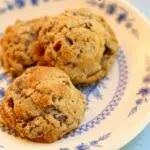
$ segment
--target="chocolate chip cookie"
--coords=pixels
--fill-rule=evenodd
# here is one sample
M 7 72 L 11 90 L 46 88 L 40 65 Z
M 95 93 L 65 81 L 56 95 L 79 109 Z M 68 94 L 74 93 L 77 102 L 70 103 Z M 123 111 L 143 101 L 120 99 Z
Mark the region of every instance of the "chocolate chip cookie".
M 36 49 L 40 49 L 40 47 L 38 47 L 36 43 L 37 37 L 43 23 L 44 22 L 47 20 L 47 17 L 43 17 L 41 18 L 28 21 L 15 21 L 17 22 L 13 25 L 8 27 L 5 32 L 3 37 L 2 38 L 0 43 L 2 48 L 2 62 L 6 70 L 12 74 L 12 75 L 17 76 L 21 74 L 28 67 L 36 65 L 36 60 L 34 60 L 33 56 L 35 48 Z
M 1 114 L 2 118 L 7 126 L 15 131 L 20 137 L 27 138 L 33 141 L 38 142 L 48 142 L 50 143 L 55 141 L 78 127 L 84 115 L 86 105 L 85 98 L 80 91 L 75 88 L 67 74 L 60 70 L 56 68 L 46 67 L 42 67 L 32 67 L 26 70 L 22 75 L 15 79 L 8 89 L 4 98 L 2 102 Z
M 40 60 L 43 61 L 38 63 L 41 65 L 53 66 L 63 70 L 69 75 L 71 79 L 74 84 L 89 84 L 95 82 L 106 74 L 102 69 L 101 60 L 103 58 L 103 54 L 105 49 L 104 28 L 97 20 L 85 19 L 80 17 L 68 16 L 59 16 L 55 18 L 54 22 L 51 20 L 44 25 L 39 34 L 39 44 L 43 46 L 44 52 Z
M 118 43 L 114 33 L 112 30 L 103 18 L 93 14 L 90 10 L 86 9 L 77 9 L 75 10 L 69 10 L 61 14 L 53 20 L 49 20 L 42 28 L 39 34 L 39 44 L 43 46 L 44 52 L 40 60 L 39 64 L 43 65 L 54 66 L 59 68 L 65 71 L 70 77 L 73 83 L 77 85 L 79 84 L 83 85 L 84 84 L 88 85 L 93 83 L 107 75 L 115 59 L 117 53 L 118 47 Z

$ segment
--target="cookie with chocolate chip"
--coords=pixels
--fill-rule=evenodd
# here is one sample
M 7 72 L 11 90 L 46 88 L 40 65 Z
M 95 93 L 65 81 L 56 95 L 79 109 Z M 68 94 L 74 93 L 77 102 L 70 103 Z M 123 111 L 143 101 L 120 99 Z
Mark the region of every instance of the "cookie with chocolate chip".
M 8 89 L 4 98 L 2 102 L 1 115 L 5 123 L 5 125 L 9 127 L 9 129 L 13 129 L 20 137 L 27 138 L 33 141 L 38 142 L 50 142 L 48 143 L 54 142 L 78 127 L 82 120 L 84 115 L 86 105 L 85 98 L 80 91 L 75 88 L 67 74 L 60 70 L 55 68 L 47 67 L 42 67 L 33 67 L 26 70 L 22 75 L 15 79 Z
M 41 63 L 39 60 L 39 64 L 43 65 L 54 66 L 63 70 L 69 75 L 73 83 L 77 85 L 88 85 L 93 83 L 106 76 L 114 62 L 117 53 L 118 47 L 118 43 L 114 33 L 110 27 L 103 18 L 96 15 L 87 9 L 75 9 L 69 10 L 57 16 L 54 20 L 50 20 L 45 23 L 42 28 L 39 34 L 39 44 L 43 46 L 44 52 L 41 56 Z M 40 53 L 37 52 L 37 54 L 42 54 Z
M 2 49 L 2 61 L 3 65 L 7 71 L 11 73 L 13 76 L 17 76 L 21 74 L 27 68 L 36 65 L 36 60 L 34 60 L 33 56 L 35 48 L 36 49 L 40 49 L 40 47 L 38 47 L 36 43 L 38 34 L 40 30 L 43 23 L 44 22 L 47 20 L 47 17 L 42 17 L 42 18 L 26 21 L 16 21 L 16 23 L 14 25 L 7 27 L 3 36 L 0 42 L 0 45 Z
M 84 19 L 80 17 L 69 16 L 56 16 L 53 26 L 52 20 L 49 21 L 44 25 L 39 34 L 39 44 L 43 46 L 44 52 L 41 57 L 42 62 L 38 61 L 40 65 L 54 66 L 63 70 L 68 74 L 74 84 L 78 85 L 79 84 L 90 84 L 95 82 L 106 74 L 102 69 L 101 62 L 105 48 L 104 31 L 104 27 L 95 20 L 88 19 Z M 38 52 L 35 54 L 39 54 Z

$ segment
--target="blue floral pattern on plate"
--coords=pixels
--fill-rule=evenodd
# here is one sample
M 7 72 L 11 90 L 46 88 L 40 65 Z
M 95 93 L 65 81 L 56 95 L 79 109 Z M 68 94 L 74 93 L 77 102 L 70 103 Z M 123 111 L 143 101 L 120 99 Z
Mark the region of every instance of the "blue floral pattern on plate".
M 138 97 L 139 96 L 137 100 L 136 98 L 135 105 L 130 111 L 128 115 L 129 117 L 135 114 L 139 108 L 144 102 L 147 103 L 148 103 L 150 94 L 150 65 L 149 61 L 150 63 L 150 59 L 147 55 L 146 58 L 146 63 L 147 65 L 145 69 L 146 69 L 146 74 L 143 79 L 143 87 L 141 87 L 137 93 Z
M 89 105 L 91 99 L 90 98 L 91 94 L 93 96 L 98 100 L 102 100 L 103 95 L 102 95 L 101 91 L 102 89 L 106 89 L 107 87 L 106 86 L 106 82 L 110 80 L 108 79 L 110 78 L 106 77 L 104 79 L 95 84 L 94 84 L 87 88 L 79 88 L 86 97 L 87 105 Z
M 95 117 L 91 120 L 74 131 L 72 132 L 68 135 L 63 138 L 65 138 L 72 137 L 76 135 L 79 135 L 83 133 L 88 131 L 93 128 L 97 125 L 99 125 L 102 121 L 106 120 L 107 117 L 111 115 L 111 114 L 119 104 L 124 93 L 127 85 L 128 75 L 128 68 L 124 51 L 120 50 L 119 50 L 117 58 L 119 69 L 119 82 L 117 88 L 113 97 L 109 104 L 106 107 L 106 108 Z M 97 86 L 94 86 L 92 89 L 93 91 L 96 89 L 97 92 L 101 92 L 99 91 L 101 90 L 97 91 Z M 102 83 L 103 84 L 107 79 L 106 77 L 104 80 L 98 84 Z M 86 98 L 89 94 L 89 91 L 87 91 L 87 94 L 85 91 Z M 91 94 L 92 96 L 96 96 L 92 94 L 95 92 L 93 92 Z M 96 99 L 100 99 L 100 97 L 96 97 Z M 96 95 L 100 95 L 100 94 L 101 93 L 97 94 Z
M 101 146 L 102 141 L 104 141 L 108 139 L 111 135 L 111 131 L 110 133 L 108 133 L 98 138 L 97 140 L 93 140 L 88 143 L 87 144 L 83 143 L 80 144 L 75 147 L 75 150 L 92 150 L 92 147 L 95 147 L 102 148 L 102 144 Z M 60 148 L 60 150 L 72 150 L 69 148 Z
M 112 16 L 112 15 L 116 16 L 116 22 L 119 24 L 124 23 L 126 28 L 130 30 L 133 35 L 137 38 L 139 38 L 139 34 L 138 29 L 137 30 L 134 26 L 134 18 L 130 17 L 129 13 L 128 12 L 128 11 L 121 7 L 117 4 L 114 2 L 109 2 L 109 0 L 86 0 L 88 4 L 92 5 L 93 6 L 98 7 L 100 9 L 104 9 L 104 10 L 108 15 Z

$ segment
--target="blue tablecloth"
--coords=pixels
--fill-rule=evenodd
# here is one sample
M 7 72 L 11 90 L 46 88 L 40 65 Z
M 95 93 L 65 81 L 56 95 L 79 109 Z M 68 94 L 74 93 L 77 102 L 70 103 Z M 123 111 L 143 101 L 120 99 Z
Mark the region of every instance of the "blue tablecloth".
M 136 137 L 136 138 L 123 148 L 120 150 L 150 150 L 150 123 L 141 134 Z M 130 0 L 131 3 L 136 7 L 150 20 L 150 0 Z
M 144 14 L 150 21 L 150 0 L 129 0 L 129 2 L 131 2 L 134 6 L 140 10 L 140 12 L 144 13 Z

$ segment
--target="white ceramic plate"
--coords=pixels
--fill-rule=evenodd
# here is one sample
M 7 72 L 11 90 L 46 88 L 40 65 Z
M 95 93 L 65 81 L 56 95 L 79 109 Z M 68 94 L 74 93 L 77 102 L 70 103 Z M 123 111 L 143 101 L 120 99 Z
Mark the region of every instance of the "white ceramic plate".
M 97 84 L 86 89 L 82 89 L 83 93 L 86 94 L 87 102 L 87 110 L 81 126 L 70 134 L 62 139 L 52 144 L 40 144 L 34 143 L 17 138 L 0 131 L 0 150 L 14 150 L 18 149 L 27 150 L 69 150 L 97 150 L 101 149 L 108 150 L 114 150 L 118 149 L 135 137 L 146 125 L 149 121 L 150 117 L 150 103 L 149 101 L 150 91 L 150 27 L 147 20 L 134 8 L 124 1 L 118 0 L 105 0 L 102 2 L 99 0 L 31 0 L 27 1 L 23 0 L 18 0 L 10 1 L 0 0 L 0 31 L 3 32 L 6 26 L 15 22 L 16 19 L 29 19 L 45 15 L 54 15 L 59 13 L 68 8 L 76 8 L 87 7 L 91 9 L 96 13 L 105 17 L 115 31 L 120 43 L 120 49 L 115 64 L 107 77 Z M 11 80 L 1 67 L 0 72 L 0 94 L 1 100 L 4 95 L 6 89 Z

